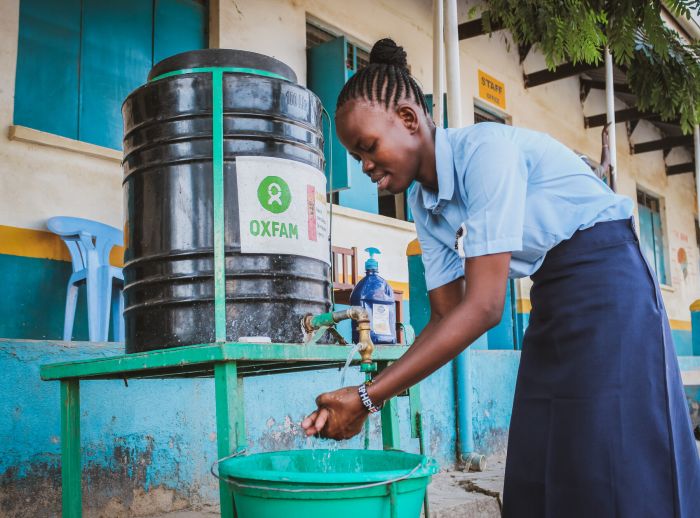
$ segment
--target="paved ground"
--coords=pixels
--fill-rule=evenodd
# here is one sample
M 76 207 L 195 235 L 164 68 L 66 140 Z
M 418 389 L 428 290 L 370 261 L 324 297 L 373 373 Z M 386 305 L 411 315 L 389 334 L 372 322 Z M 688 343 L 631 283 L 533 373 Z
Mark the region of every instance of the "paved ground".
M 492 457 L 487 460 L 486 469 L 482 472 L 475 472 L 445 471 L 435 476 L 428 489 L 430 508 L 430 518 L 500 518 L 501 498 L 505 465 L 505 457 Z

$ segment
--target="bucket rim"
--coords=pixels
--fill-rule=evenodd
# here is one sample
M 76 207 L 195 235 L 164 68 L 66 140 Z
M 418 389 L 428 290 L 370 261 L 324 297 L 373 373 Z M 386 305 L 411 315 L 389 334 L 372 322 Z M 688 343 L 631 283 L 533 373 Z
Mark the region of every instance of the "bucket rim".
M 259 453 L 227 459 L 219 464 L 219 472 L 221 476 L 228 479 L 291 484 L 311 484 L 323 486 L 330 486 L 342 484 L 358 485 L 367 483 L 389 481 L 403 476 L 412 471 L 403 481 L 427 477 L 436 474 L 439 470 L 439 466 L 436 460 L 428 456 L 396 450 L 380 450 L 346 449 L 333 450 L 325 449 L 315 449 L 313 450 L 283 450 L 272 452 Z M 413 458 L 416 462 L 412 466 L 402 469 L 336 473 L 322 472 L 285 471 L 280 470 L 251 468 L 250 463 L 251 456 L 257 459 L 275 456 L 286 455 L 296 457 L 303 455 L 308 455 L 312 452 L 319 455 L 326 453 L 348 455 L 393 457 L 399 459 Z

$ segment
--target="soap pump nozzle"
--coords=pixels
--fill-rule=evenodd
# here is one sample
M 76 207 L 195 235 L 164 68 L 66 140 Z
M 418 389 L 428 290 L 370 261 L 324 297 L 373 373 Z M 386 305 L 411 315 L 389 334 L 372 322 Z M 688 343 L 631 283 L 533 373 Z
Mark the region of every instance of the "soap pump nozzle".
M 370 247 L 365 249 L 365 250 L 370 256 L 365 263 L 365 271 L 372 271 L 370 270 L 377 271 L 378 269 L 378 261 L 373 256 L 381 254 L 380 250 L 374 247 Z

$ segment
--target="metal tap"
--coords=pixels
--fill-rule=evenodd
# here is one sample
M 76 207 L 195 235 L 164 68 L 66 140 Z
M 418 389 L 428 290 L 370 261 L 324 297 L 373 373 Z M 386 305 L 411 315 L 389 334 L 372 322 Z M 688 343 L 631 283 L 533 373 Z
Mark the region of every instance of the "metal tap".
M 358 320 L 358 324 L 357 327 L 359 340 L 358 341 L 358 347 L 362 360 L 362 364 L 372 364 L 372 356 L 374 349 L 374 345 L 372 341 L 370 333 L 371 329 L 368 315 L 366 320 Z
M 358 343 L 358 349 L 362 359 L 361 364 L 372 364 L 372 355 L 374 350 L 374 346 L 370 334 L 371 329 L 369 313 L 366 309 L 358 306 L 353 306 L 347 309 L 339 311 L 326 313 L 318 315 L 306 315 L 302 320 L 302 328 L 308 337 L 307 342 L 310 340 L 314 332 L 324 329 L 330 328 L 343 320 L 350 319 L 357 321 L 357 326 L 359 338 Z

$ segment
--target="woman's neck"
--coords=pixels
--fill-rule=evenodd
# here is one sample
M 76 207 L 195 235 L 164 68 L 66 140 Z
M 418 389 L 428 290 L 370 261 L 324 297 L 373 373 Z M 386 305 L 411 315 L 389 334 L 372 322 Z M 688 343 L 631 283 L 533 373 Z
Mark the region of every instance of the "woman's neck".
M 426 142 L 424 146 L 425 152 L 421 158 L 419 169 L 416 179 L 423 187 L 438 192 L 438 180 L 436 166 L 436 147 L 435 143 L 436 133 L 436 125 L 430 124 L 427 129 L 425 138 Z

